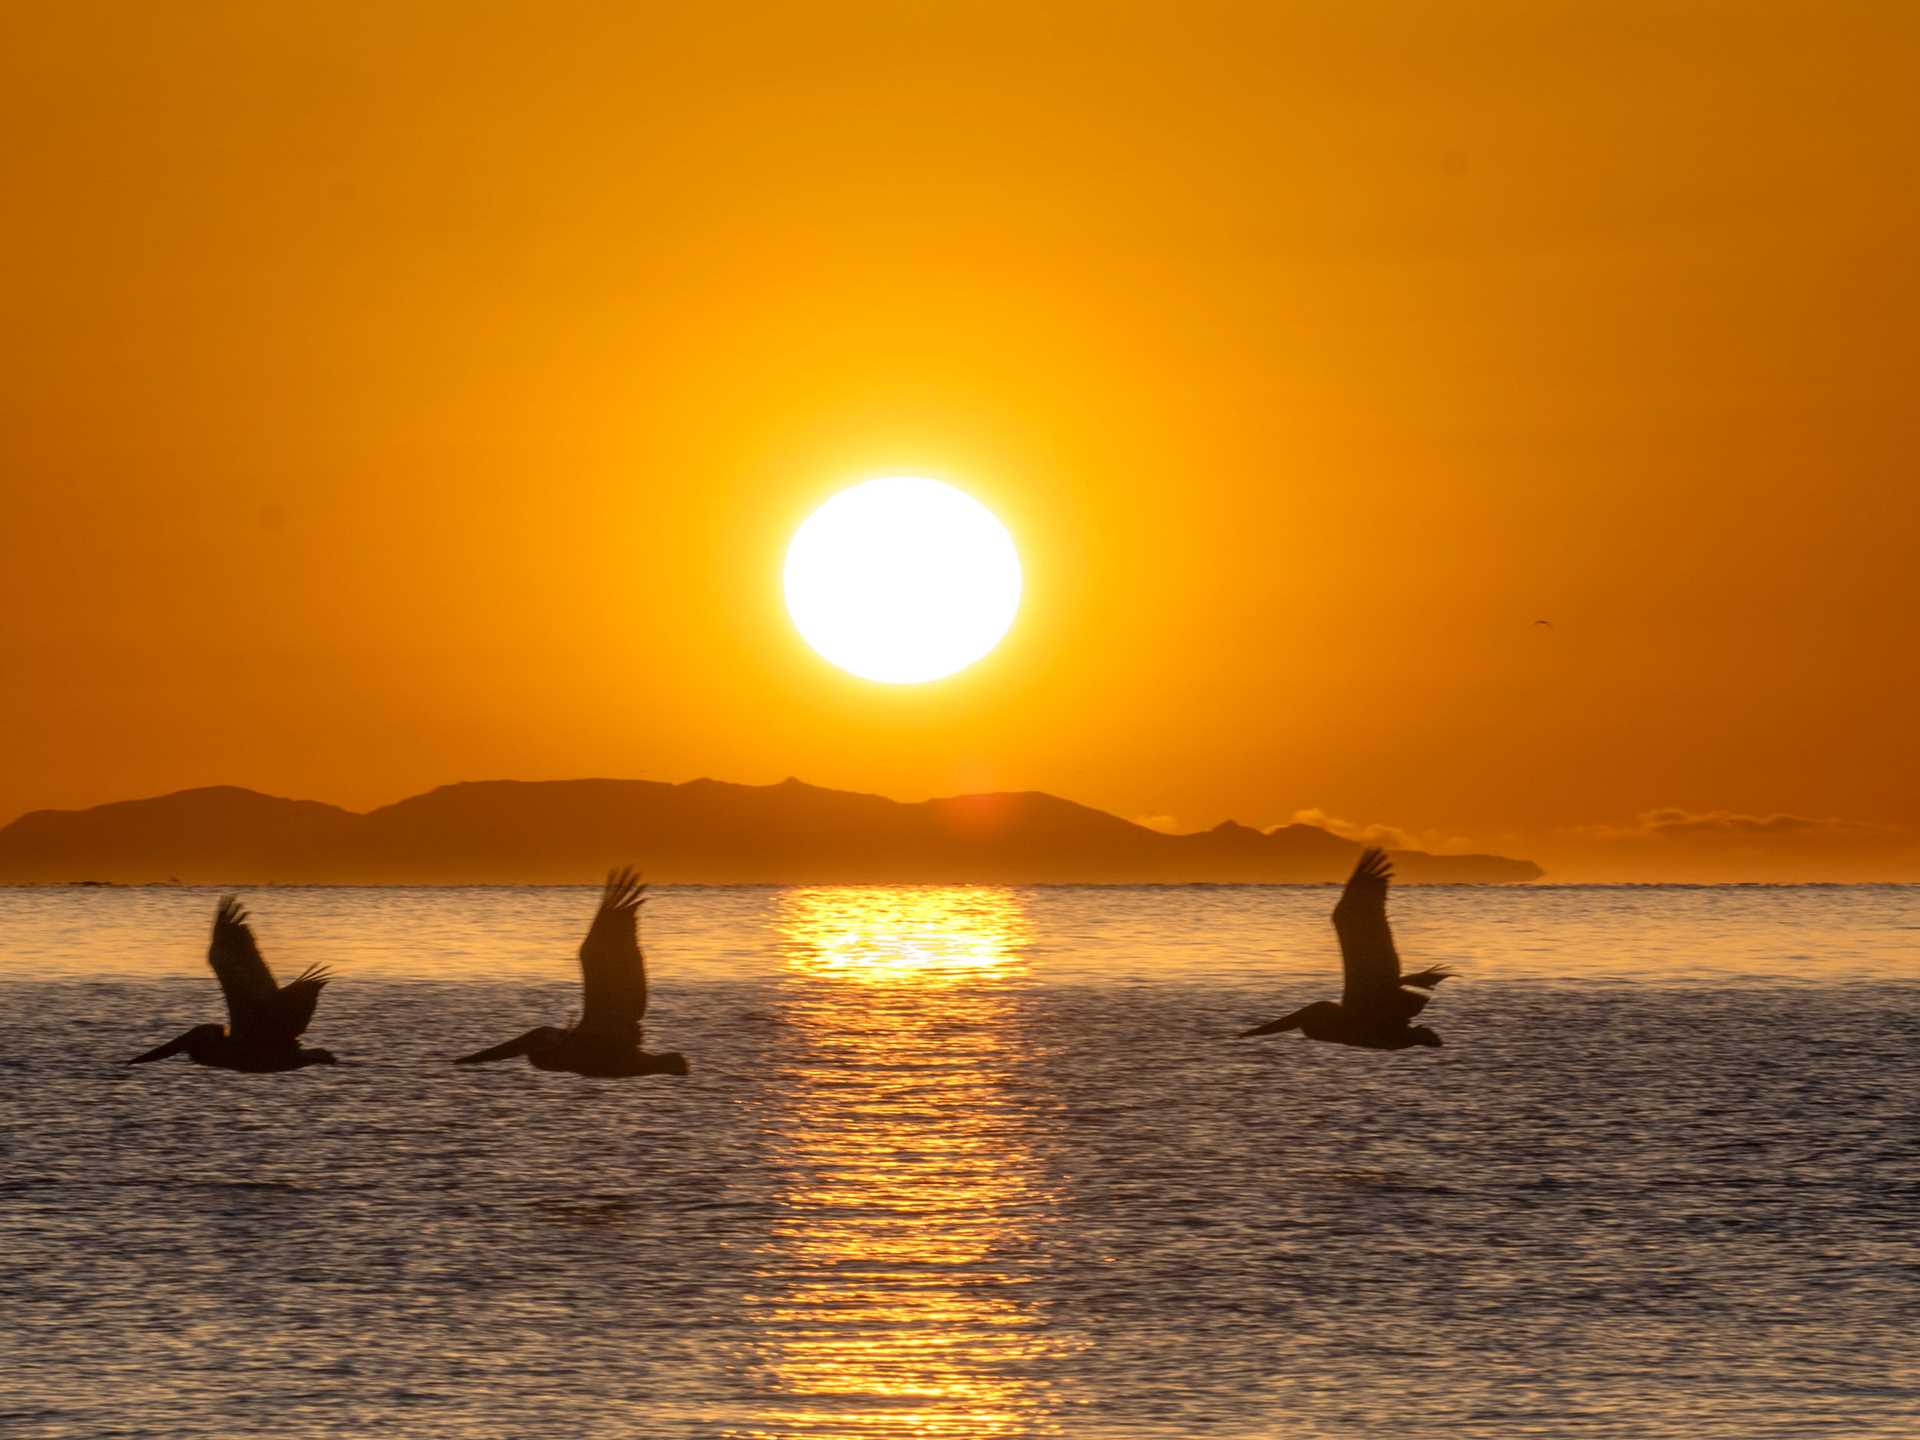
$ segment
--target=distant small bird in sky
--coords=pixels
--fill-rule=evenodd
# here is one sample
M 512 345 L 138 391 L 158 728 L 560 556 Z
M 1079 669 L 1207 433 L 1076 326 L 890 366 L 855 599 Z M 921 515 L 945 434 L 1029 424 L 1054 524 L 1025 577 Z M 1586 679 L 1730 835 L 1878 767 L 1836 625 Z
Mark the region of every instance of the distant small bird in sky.
M 1550 630 L 1556 629 L 1551 622 L 1544 619 L 1538 619 L 1533 623 L 1535 627 L 1544 627 Z

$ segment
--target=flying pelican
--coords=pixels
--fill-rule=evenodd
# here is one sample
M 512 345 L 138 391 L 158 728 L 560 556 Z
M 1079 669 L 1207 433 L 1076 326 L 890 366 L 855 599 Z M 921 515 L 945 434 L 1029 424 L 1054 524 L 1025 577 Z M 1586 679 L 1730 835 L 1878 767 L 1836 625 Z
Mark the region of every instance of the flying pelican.
M 226 896 L 217 909 L 208 959 L 225 996 L 231 1027 L 210 1023 L 196 1026 L 175 1039 L 132 1059 L 130 1065 L 157 1061 L 184 1052 L 197 1064 L 255 1073 L 286 1071 L 316 1064 L 338 1064 L 331 1051 L 299 1046 L 330 973 L 324 967 L 310 967 L 288 985 L 277 985 L 258 948 L 245 911 L 233 896 Z
M 1301 1029 L 1307 1038 L 1378 1049 L 1401 1049 L 1416 1046 L 1441 1047 L 1442 1040 L 1430 1027 L 1407 1025 L 1431 1000 L 1430 992 L 1453 973 L 1438 966 L 1403 976 L 1386 914 L 1386 896 L 1393 869 L 1383 850 L 1372 848 L 1364 850 L 1332 914 L 1342 953 L 1345 980 L 1342 1000 L 1314 1003 L 1242 1034 L 1241 1039 Z
M 580 952 L 585 1005 L 579 1022 L 566 1029 L 542 1025 L 508 1042 L 456 1059 L 455 1064 L 480 1064 L 525 1055 L 534 1068 L 607 1078 L 660 1074 L 687 1075 L 688 1060 L 678 1052 L 650 1053 L 641 1049 L 642 1025 L 648 997 L 645 964 L 637 933 L 638 908 L 645 903 L 645 887 L 630 867 L 609 874 L 598 910 Z

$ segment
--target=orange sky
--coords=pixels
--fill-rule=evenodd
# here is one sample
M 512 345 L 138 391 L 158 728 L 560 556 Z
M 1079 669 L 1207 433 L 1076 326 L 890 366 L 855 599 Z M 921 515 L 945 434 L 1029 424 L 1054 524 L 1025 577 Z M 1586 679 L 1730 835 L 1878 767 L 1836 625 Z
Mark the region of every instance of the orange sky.
M 808 780 L 910 798 L 984 788 L 1043 788 L 1129 815 L 1274 824 L 1302 811 L 1540 858 L 1562 877 L 1738 873 L 1920 877 L 1920 490 L 1912 474 L 1920 412 L 1920 9 L 1907 5 L 1597 4 L 742 7 L 708 20 L 619 5 L 142 4 L 12 4 L 0 19 L 0 294 L 8 338 L 0 364 L 0 817 L 221 781 L 363 807 L 458 778 L 604 775 Z M 955 680 L 894 690 L 832 671 L 792 633 L 778 587 L 785 538 L 835 488 L 878 473 L 926 473 L 962 484 L 1009 523 L 1026 560 L 1026 605 L 1005 645 Z

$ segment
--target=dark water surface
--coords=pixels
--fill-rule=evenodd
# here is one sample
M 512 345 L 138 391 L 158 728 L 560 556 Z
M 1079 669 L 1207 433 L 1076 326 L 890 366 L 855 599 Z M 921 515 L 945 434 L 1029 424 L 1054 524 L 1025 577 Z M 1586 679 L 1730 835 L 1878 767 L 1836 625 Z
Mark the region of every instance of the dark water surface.
M 445 1058 L 566 1016 L 578 999 L 571 959 L 596 897 L 587 890 L 258 890 L 249 896 L 264 950 L 283 978 L 320 959 L 338 970 L 310 1038 L 357 1064 L 275 1077 L 117 1063 L 199 1021 L 223 1018 L 204 955 L 211 891 L 0 890 L 0 1431 L 11 1437 L 228 1436 L 1915 1437 L 1920 1417 L 1920 890 L 1893 888 L 1397 890 L 1393 906 L 1404 953 L 1460 969 L 1428 1014 L 1449 1048 L 1384 1055 L 1298 1041 L 1233 1042 L 1235 1029 L 1338 990 L 1326 888 L 1182 889 L 664 890 L 645 913 L 656 990 L 648 1043 L 692 1055 L 692 1078 L 597 1082 L 510 1066 L 455 1071 Z

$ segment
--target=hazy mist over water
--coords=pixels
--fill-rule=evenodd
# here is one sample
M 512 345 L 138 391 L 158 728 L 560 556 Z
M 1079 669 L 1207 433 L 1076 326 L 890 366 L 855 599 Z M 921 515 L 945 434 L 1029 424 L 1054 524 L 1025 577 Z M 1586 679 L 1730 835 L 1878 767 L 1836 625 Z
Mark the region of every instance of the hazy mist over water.
M 692 1057 L 688 1080 L 598 1081 L 510 1066 L 456 1072 L 447 1057 L 571 1013 L 593 889 L 278 889 L 247 892 L 264 953 L 282 979 L 323 960 L 337 970 L 310 1036 L 351 1064 L 269 1077 L 121 1061 L 223 1010 L 204 956 L 213 890 L 0 889 L 0 1377 L 0 1431 L 23 1436 L 1009 1436 L 1912 1437 L 1920 1413 L 1920 888 L 1400 888 L 1392 910 L 1404 957 L 1458 968 L 1427 1014 L 1448 1048 L 1385 1054 L 1233 1032 L 1339 989 L 1331 887 L 666 889 L 643 913 L 654 992 L 647 1043 Z

